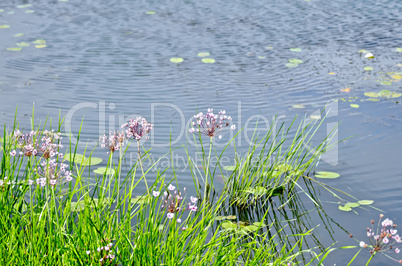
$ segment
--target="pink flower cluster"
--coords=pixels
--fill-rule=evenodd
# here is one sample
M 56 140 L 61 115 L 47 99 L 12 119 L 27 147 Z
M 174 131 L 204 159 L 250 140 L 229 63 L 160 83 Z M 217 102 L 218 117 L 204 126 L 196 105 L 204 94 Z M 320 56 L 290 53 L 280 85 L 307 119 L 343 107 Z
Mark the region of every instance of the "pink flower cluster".
M 381 221 L 384 215 L 380 213 L 380 217 L 376 231 L 373 227 L 374 221 L 375 220 L 371 220 L 372 227 L 367 229 L 367 236 L 370 242 L 368 245 L 364 241 L 360 241 L 359 246 L 363 248 L 371 248 L 370 253 L 373 254 L 379 252 L 386 252 L 392 250 L 396 253 L 400 253 L 400 249 L 394 246 L 401 243 L 402 243 L 402 238 L 397 234 L 397 230 L 395 229 L 397 225 L 393 223 L 393 221 L 387 218 Z M 402 261 L 397 261 L 402 263 Z
M 125 131 L 127 138 L 133 138 L 137 140 L 139 140 L 145 136 L 147 140 L 150 137 L 146 136 L 153 128 L 153 124 L 147 122 L 145 118 L 139 117 L 137 117 L 137 118 L 129 120 L 129 122 L 122 125 L 121 127 L 125 129 Z
M 62 181 L 64 178 L 69 183 L 72 179 L 72 173 L 73 172 L 65 170 L 68 165 L 62 163 L 58 163 L 55 159 L 52 159 L 48 161 L 43 161 L 39 164 L 42 166 L 38 167 L 37 173 L 41 177 L 37 179 L 36 180 L 37 185 L 44 186 L 48 183 L 49 185 L 54 186 L 58 183 Z
M 196 205 L 198 200 L 198 198 L 191 196 L 190 199 L 191 203 L 188 203 L 188 206 L 185 208 L 182 207 L 182 203 L 181 203 L 183 199 L 181 192 L 176 191 L 175 189 L 176 187 L 171 184 L 167 187 L 169 192 L 165 191 L 164 193 L 164 197 L 162 197 L 163 205 L 162 204 L 162 209 L 166 209 L 167 211 L 167 216 L 170 220 L 171 219 L 176 215 L 174 214 L 183 211 L 189 210 L 192 212 L 196 212 L 198 208 Z M 153 196 L 157 198 L 160 194 L 160 192 L 158 191 L 153 191 Z M 177 220 L 180 224 L 181 220 L 182 219 L 178 218 Z M 184 188 L 185 192 L 186 188 Z
M 236 126 L 232 124 L 232 118 L 226 115 L 226 111 L 224 110 L 219 111 L 218 114 L 214 114 L 212 108 L 208 108 L 206 115 L 201 112 L 193 117 L 197 120 L 192 122 L 192 128 L 188 131 L 191 133 L 201 133 L 209 137 L 213 137 L 217 135 L 220 140 L 223 136 L 219 134 L 225 127 L 230 127 L 230 130 L 235 130 Z
M 46 130 L 42 132 L 38 131 L 32 131 L 29 133 L 23 134 L 17 129 L 13 134 L 13 138 L 20 149 L 19 155 L 28 156 L 41 156 L 46 159 L 52 158 L 57 155 L 60 157 L 64 156 L 58 152 L 58 149 L 64 146 L 58 143 L 62 138 L 60 137 L 61 133 L 59 132 L 55 133 L 53 130 L 51 131 Z M 9 154 L 13 156 L 17 155 L 17 151 L 13 150 Z
M 118 150 L 124 146 L 124 143 L 126 139 L 124 133 L 119 131 L 118 132 L 114 131 L 113 134 L 110 130 L 109 135 L 109 136 L 104 135 L 99 138 L 99 142 L 101 143 L 101 147 L 104 148 L 108 149 L 109 151 L 113 153 L 113 152 Z
M 108 262 L 112 262 L 112 261 L 115 257 L 115 256 L 112 249 L 113 243 L 109 243 L 109 244 L 105 246 L 99 247 L 95 250 L 90 250 L 86 251 L 86 254 L 91 257 L 95 260 L 98 261 L 103 265 Z

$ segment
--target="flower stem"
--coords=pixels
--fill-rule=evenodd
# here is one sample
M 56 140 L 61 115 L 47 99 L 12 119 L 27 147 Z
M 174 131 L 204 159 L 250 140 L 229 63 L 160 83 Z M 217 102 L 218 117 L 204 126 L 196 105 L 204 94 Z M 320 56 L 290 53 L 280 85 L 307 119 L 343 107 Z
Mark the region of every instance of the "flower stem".
M 142 173 L 142 176 L 144 179 L 147 191 L 148 196 L 149 194 L 149 189 L 146 179 L 144 172 L 141 158 L 140 145 L 139 140 L 137 140 L 137 144 L 138 150 L 139 160 Z
M 206 199 L 207 197 L 207 191 L 209 175 L 209 169 L 210 161 L 212 146 L 212 137 L 210 137 L 209 153 L 207 161 L 206 172 L 205 180 L 204 195 L 204 199 Z M 208 197 L 209 200 L 209 195 Z
M 376 253 L 377 252 L 374 252 L 369 259 L 366 264 L 366 266 L 369 265 L 370 262 Z

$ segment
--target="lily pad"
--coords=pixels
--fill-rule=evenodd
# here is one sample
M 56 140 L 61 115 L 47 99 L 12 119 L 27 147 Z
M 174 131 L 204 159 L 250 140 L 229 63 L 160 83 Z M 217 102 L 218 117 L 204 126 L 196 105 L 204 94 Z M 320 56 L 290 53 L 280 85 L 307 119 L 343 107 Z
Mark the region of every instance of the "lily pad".
M 361 205 L 370 205 L 374 203 L 374 201 L 372 200 L 361 200 L 357 202 Z
M 135 204 L 139 204 L 139 205 L 148 203 L 148 198 L 149 200 L 148 196 L 137 196 L 131 199 L 131 203 Z
M 369 53 L 366 53 L 364 57 L 368 59 L 370 59 L 374 58 L 374 55 L 372 53 L 368 52 Z
M 299 64 L 303 63 L 303 61 L 299 59 L 289 59 L 289 61 L 288 59 L 289 63 L 295 64 Z
M 15 37 L 20 37 L 24 35 L 24 33 L 18 33 L 13 35 Z
M 237 228 L 237 224 L 229 221 L 226 221 L 222 223 L 221 226 L 225 229 L 235 229 Z
M 398 74 L 389 75 L 394 79 L 398 80 L 402 79 L 402 73 L 398 73 Z
M 378 93 L 380 97 L 389 98 L 397 98 L 401 96 L 402 94 L 400 93 L 392 92 L 388 90 L 382 90 Z
M 402 48 L 396 48 L 396 52 L 402 52 Z
M 64 156 L 65 160 L 70 161 L 70 157 L 71 158 L 73 159 L 75 163 L 85 166 L 101 164 L 102 160 L 101 158 L 93 157 L 88 158 L 83 155 L 79 154 L 76 154 L 74 159 L 74 154 L 66 153 Z
M 320 115 L 310 115 L 309 118 L 314 120 L 318 120 L 322 118 L 321 117 Z
M 250 225 L 248 226 L 242 227 L 242 229 L 245 229 L 243 230 L 253 232 L 258 230 L 259 228 L 258 226 L 254 225 Z
M 0 25 L 0 29 L 10 28 L 10 25 Z
M 392 82 L 385 80 L 379 82 L 382 84 L 385 85 L 392 85 Z
M 230 171 L 234 171 L 235 170 L 237 166 L 226 166 L 225 165 L 224 170 Z
M 350 203 L 347 203 L 346 202 L 345 207 L 356 208 L 354 207 L 358 207 L 361 205 L 359 203 L 349 202 Z
M 368 71 L 372 71 L 374 69 L 371 67 L 366 66 L 365 68 L 364 66 L 364 70 Z
M 261 222 L 254 222 L 253 224 L 260 227 L 264 227 L 267 226 L 265 223 Z
M 271 46 L 266 46 L 265 49 L 272 50 L 274 48 Z
M 208 52 L 202 52 L 198 53 L 198 56 L 201 57 L 205 57 L 210 55 L 210 53 Z
M 25 8 L 30 7 L 33 5 L 31 4 L 26 4 L 24 5 L 18 5 L 17 8 Z
M 170 58 L 170 61 L 173 63 L 179 63 L 183 62 L 183 58 Z
M 42 39 L 37 39 L 31 43 L 35 44 L 39 44 L 37 45 L 46 44 L 46 40 Z
M 23 49 L 20 47 L 10 47 L 12 48 L 7 48 L 8 51 L 20 51 Z
M 301 104 L 296 104 L 291 106 L 294 108 L 300 109 L 305 108 L 305 105 Z
M 366 100 L 368 101 L 377 102 L 381 100 L 377 98 L 370 98 Z
M 20 42 L 15 44 L 18 46 L 21 47 L 26 47 L 30 46 L 30 44 L 25 42 Z
M 291 48 L 288 50 L 295 52 L 300 52 L 303 50 L 300 48 Z
M 41 44 L 43 45 L 35 45 L 36 48 L 41 49 L 39 48 L 44 48 L 48 45 L 45 44 Z
M 237 218 L 236 216 L 232 215 L 228 216 L 219 216 L 215 217 L 215 220 L 236 220 Z
M 204 63 L 215 63 L 215 59 L 211 58 L 203 58 L 201 61 Z
M 353 108 L 359 108 L 359 105 L 357 104 L 351 104 L 349 105 Z
M 320 171 L 315 174 L 315 177 L 320 178 L 325 178 L 329 179 L 338 178 L 340 175 L 338 173 L 325 171 Z
M 374 92 L 365 92 L 364 95 L 368 97 L 376 98 L 380 97 L 378 93 Z
M 286 63 L 285 66 L 289 68 L 297 67 L 298 65 L 299 64 L 290 63 Z
M 25 13 L 29 14 L 30 13 L 34 13 L 36 11 L 34 10 L 26 10 Z
M 95 173 L 102 175 L 106 173 L 106 168 L 104 167 L 100 167 L 102 168 L 98 168 L 93 171 Z M 111 168 L 107 169 L 107 174 L 109 175 L 113 175 L 115 173 L 114 169 L 109 169 Z
M 147 11 L 146 14 L 153 15 L 157 13 L 154 11 Z
M 4 12 L 5 10 L 4 9 L 0 9 L 0 13 Z
M 364 49 L 357 51 L 360 53 L 368 53 L 368 51 Z
M 345 206 L 339 206 L 339 208 L 338 206 L 339 210 L 346 211 L 350 211 L 353 209 L 351 207 Z

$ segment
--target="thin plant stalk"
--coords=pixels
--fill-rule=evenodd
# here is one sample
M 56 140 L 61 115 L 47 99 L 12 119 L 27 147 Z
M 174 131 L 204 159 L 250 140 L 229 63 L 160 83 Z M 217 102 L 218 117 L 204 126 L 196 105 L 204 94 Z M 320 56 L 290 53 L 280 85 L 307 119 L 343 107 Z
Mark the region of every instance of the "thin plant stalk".
M 143 168 L 141 157 L 140 147 L 140 143 L 138 142 L 141 140 L 137 140 L 138 153 L 139 157 L 140 167 L 141 167 L 142 175 L 144 179 L 147 191 L 148 196 L 149 194 L 149 189 L 146 179 L 145 174 Z
M 207 197 L 207 190 L 209 175 L 209 169 L 210 161 L 212 146 L 212 137 L 210 137 L 209 153 L 207 161 L 206 173 L 205 180 L 204 197 L 205 200 Z

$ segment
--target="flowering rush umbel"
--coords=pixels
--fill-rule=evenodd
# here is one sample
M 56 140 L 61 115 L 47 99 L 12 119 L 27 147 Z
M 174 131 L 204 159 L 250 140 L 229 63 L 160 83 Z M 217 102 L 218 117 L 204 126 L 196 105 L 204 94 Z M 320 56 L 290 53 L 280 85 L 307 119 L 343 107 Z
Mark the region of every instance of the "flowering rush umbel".
M 228 127 L 232 130 L 235 130 L 236 126 L 232 124 L 232 118 L 226 115 L 226 111 L 224 110 L 219 111 L 218 114 L 214 114 L 212 108 L 209 108 L 205 114 L 201 112 L 193 117 L 197 120 L 192 122 L 192 128 L 188 131 L 191 133 L 200 133 L 205 135 L 209 137 L 213 137 L 217 135 L 220 140 L 223 136 L 219 133 L 225 128 Z
M 47 184 L 51 185 L 49 186 L 54 186 L 58 183 L 60 183 L 64 180 L 69 183 L 72 179 L 72 172 L 67 170 L 68 165 L 62 163 L 58 163 L 55 159 L 51 159 L 53 160 L 49 160 L 49 162 L 43 161 L 39 164 L 42 166 L 38 167 L 38 168 L 37 172 L 40 177 L 36 180 L 37 185 L 44 186 Z
M 139 140 L 144 137 L 147 139 L 150 138 L 147 135 L 153 127 L 153 124 L 147 122 L 145 118 L 141 117 L 137 117 L 134 119 L 132 119 L 128 122 L 122 125 L 121 127 L 125 129 L 125 131 L 127 138 L 135 138 L 133 139 Z
M 118 132 L 114 131 L 113 134 L 110 130 L 109 135 L 109 136 L 104 135 L 99 138 L 99 142 L 101 143 L 101 147 L 104 148 L 105 148 L 111 152 L 112 153 L 118 150 L 124 146 L 124 142 L 126 138 L 124 133 L 119 131 Z
M 373 226 L 375 222 L 371 219 L 371 228 L 367 228 L 367 236 L 369 239 L 369 244 L 367 244 L 363 241 L 359 242 L 360 247 L 365 248 L 369 248 L 372 255 L 378 252 L 383 252 L 381 253 L 389 252 L 396 253 L 396 254 L 400 253 L 400 249 L 395 245 L 402 243 L 402 239 L 397 233 L 397 229 L 395 229 L 397 225 L 393 223 L 393 221 L 387 218 L 383 220 L 384 215 L 380 213 L 380 218 L 376 230 L 374 230 Z M 388 256 L 390 258 L 402 264 L 402 260 L 397 260 L 393 258 Z

